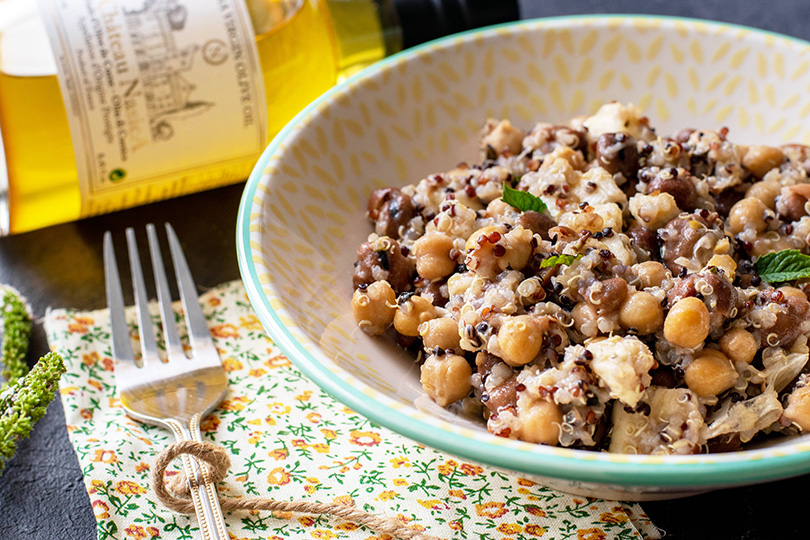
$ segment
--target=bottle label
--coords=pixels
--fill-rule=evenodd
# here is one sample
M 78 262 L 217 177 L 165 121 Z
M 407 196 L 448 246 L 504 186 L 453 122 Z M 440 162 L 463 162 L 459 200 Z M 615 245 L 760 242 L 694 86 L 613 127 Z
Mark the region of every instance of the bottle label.
M 82 195 L 82 216 L 91 215 L 243 179 L 267 141 L 266 105 L 260 63 L 249 15 L 243 0 L 39 0 L 55 59 L 72 138 Z

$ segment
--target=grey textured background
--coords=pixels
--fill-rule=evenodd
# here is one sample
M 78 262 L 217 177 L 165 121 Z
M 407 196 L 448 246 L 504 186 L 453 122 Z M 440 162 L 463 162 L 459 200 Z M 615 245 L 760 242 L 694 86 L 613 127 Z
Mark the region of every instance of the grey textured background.
M 98 262 L 84 266 L 74 262 L 98 259 L 102 232 L 107 228 L 120 232 L 124 223 L 140 227 L 148 221 L 172 221 L 192 256 L 189 261 L 201 288 L 239 277 L 236 261 L 233 224 L 222 228 L 221 223 L 234 224 L 241 191 L 238 185 L 173 201 L 0 240 L 0 282 L 19 286 L 34 305 L 37 317 L 44 315 L 45 306 L 59 298 L 59 303 L 85 309 L 104 305 L 101 270 Z M 93 517 L 78 464 L 67 437 L 61 405 L 56 400 L 35 429 L 31 438 L 22 442 L 16 455 L 0 479 L 0 539 L 89 540 L 96 537 Z M 671 533 L 668 538 L 754 539 L 807 537 L 803 519 L 806 505 L 801 502 L 808 477 L 776 483 L 709 494 L 678 501 L 648 503 L 644 507 L 656 523 Z M 660 14 L 709 19 L 757 27 L 806 39 L 810 38 L 810 0 L 747 0 L 738 2 L 702 0 L 577 0 L 557 1 L 521 0 L 521 16 L 527 18 L 594 13 L 631 13 Z M 37 325 L 29 362 L 48 349 L 41 327 Z M 209 269 L 206 253 L 233 255 Z M 199 216 L 219 215 L 215 221 L 199 220 Z M 43 268 L 43 250 L 49 250 L 45 259 L 53 263 Z M 86 284 L 86 290 L 75 290 L 75 283 Z

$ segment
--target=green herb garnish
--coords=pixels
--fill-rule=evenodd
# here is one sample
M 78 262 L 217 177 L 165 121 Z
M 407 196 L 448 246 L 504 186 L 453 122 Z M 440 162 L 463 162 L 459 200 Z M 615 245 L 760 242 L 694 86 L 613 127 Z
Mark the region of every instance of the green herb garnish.
M 777 283 L 810 277 L 810 256 L 803 254 L 798 250 L 783 250 L 781 251 L 764 255 L 758 259 L 755 264 L 755 268 L 757 273 L 762 280 L 771 283 Z
M 570 265 L 577 260 L 584 256 L 581 254 L 574 255 L 564 254 L 559 255 L 555 255 L 545 259 L 541 263 L 539 268 L 546 268 L 561 265 Z
M 502 198 L 504 202 L 517 209 L 523 211 L 533 211 L 541 213 L 547 210 L 547 207 L 543 200 L 525 191 L 518 190 L 511 187 L 504 183 L 503 185 Z
M 10 383 L 25 375 L 28 371 L 28 367 L 25 361 L 25 356 L 28 349 L 32 325 L 31 318 L 24 302 L 17 291 L 9 287 L 2 287 L 0 291 L 0 321 L 2 321 L 2 359 L 3 367 L 0 374 L 8 382 L 1 386 L 0 391 Z
M 34 425 L 45 413 L 48 405 L 54 398 L 59 380 L 65 369 L 62 357 L 58 353 L 52 352 L 41 358 L 27 375 L 11 383 L 7 389 L 0 394 L 0 472 L 2 472 L 6 461 L 12 457 L 19 440 L 29 435 Z

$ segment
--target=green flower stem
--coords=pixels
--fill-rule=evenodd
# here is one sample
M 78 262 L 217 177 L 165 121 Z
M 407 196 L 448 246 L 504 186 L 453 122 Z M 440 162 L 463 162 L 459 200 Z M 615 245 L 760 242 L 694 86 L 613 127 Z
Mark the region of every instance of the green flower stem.
M 25 356 L 28 349 L 32 325 L 31 317 L 21 297 L 17 291 L 9 287 L 3 287 L 0 291 L 0 317 L 2 321 L 3 336 L 2 341 L 2 361 L 4 365 L 0 374 L 8 382 L 4 387 L 22 377 L 28 373 L 28 368 L 25 362 Z
M 27 375 L 11 383 L 7 389 L 0 394 L 0 474 L 3 469 L 6 461 L 13 456 L 18 441 L 22 438 L 29 436 L 34 424 L 44 415 L 48 405 L 53 399 L 57 390 L 59 380 L 65 369 L 62 357 L 58 353 L 50 352 L 39 360 Z

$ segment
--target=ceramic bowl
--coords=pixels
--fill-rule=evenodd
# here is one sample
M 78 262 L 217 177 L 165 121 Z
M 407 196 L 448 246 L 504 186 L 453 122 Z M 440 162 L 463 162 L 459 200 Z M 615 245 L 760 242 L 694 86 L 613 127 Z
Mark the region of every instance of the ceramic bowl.
M 300 113 L 269 145 L 247 183 L 238 219 L 238 257 L 249 298 L 269 334 L 299 369 L 334 397 L 379 424 L 412 439 L 462 458 L 531 477 L 549 486 L 572 493 L 627 500 L 671 498 L 719 488 L 774 480 L 810 471 L 810 442 L 805 438 L 779 441 L 775 446 L 725 454 L 685 456 L 618 455 L 536 445 L 492 436 L 481 424 L 452 415 L 424 397 L 415 360 L 388 340 L 365 336 L 350 315 L 351 279 L 356 248 L 373 229 L 364 214 L 368 195 L 375 188 L 414 183 L 428 174 L 448 170 L 460 161 L 477 162 L 477 135 L 486 117 L 506 118 L 528 128 L 538 121 L 561 121 L 593 112 L 604 102 L 616 100 L 641 106 L 659 133 L 668 134 L 684 127 L 728 128 L 734 142 L 772 144 L 790 141 L 810 143 L 810 43 L 748 28 L 684 19 L 631 16 L 592 16 L 519 22 L 446 38 L 393 56 L 332 89 Z

